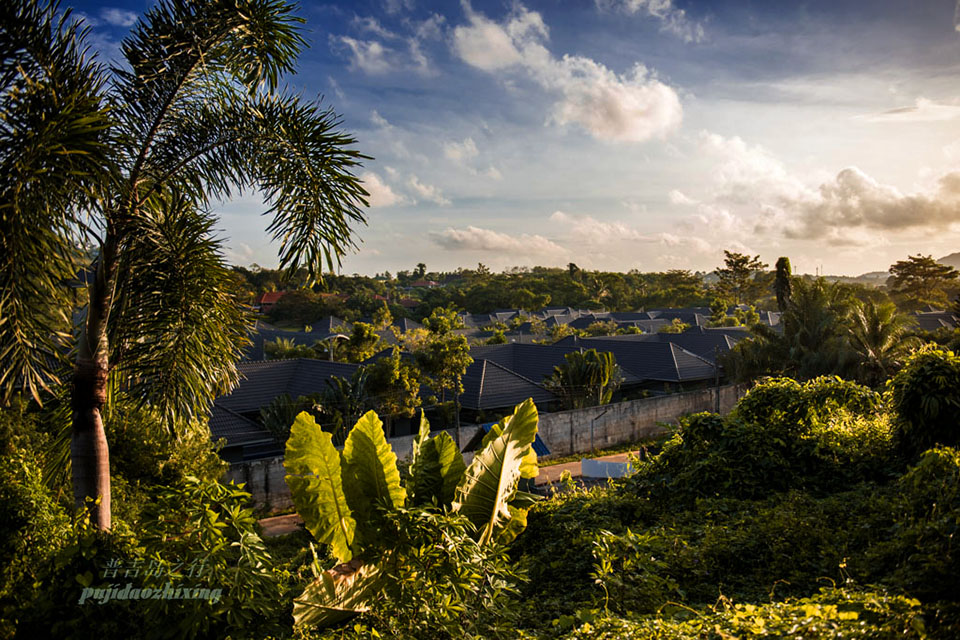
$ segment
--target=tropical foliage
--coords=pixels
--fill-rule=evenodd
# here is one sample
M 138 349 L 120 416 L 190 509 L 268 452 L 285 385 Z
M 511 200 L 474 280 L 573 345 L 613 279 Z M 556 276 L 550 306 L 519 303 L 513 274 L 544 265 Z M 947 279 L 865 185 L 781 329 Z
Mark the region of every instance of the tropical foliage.
M 292 428 L 285 459 L 286 479 L 298 511 L 315 539 L 330 546 L 339 565 L 322 573 L 295 602 L 294 617 L 299 624 L 325 626 L 369 610 L 392 581 L 387 576 L 408 575 L 417 565 L 403 562 L 410 557 L 410 549 L 402 544 L 403 536 L 387 535 L 393 521 L 418 516 L 409 509 L 439 510 L 463 521 L 454 526 L 473 533 L 471 544 L 497 555 L 501 546 L 514 538 L 523 528 L 532 497 L 517 490 L 519 478 L 536 476 L 536 456 L 531 451 L 539 420 L 535 406 L 528 399 L 492 430 L 468 467 L 446 433 L 430 439 L 429 426 L 424 419 L 415 442 L 408 481 L 402 484 L 395 455 L 386 441 L 382 423 L 372 411 L 364 415 L 349 432 L 342 453 L 334 448 L 330 434 L 321 430 L 309 414 L 300 414 Z M 487 589 L 485 576 L 477 589 Z M 463 601 L 467 593 L 453 595 Z
M 17 383 L 37 399 L 62 375 L 64 347 L 76 341 L 73 381 L 73 486 L 78 506 L 93 497 L 95 521 L 102 529 L 110 526 L 109 460 L 102 415 L 112 385 L 162 412 L 171 430 L 203 413 L 215 396 L 229 389 L 237 377 L 235 364 L 246 341 L 246 320 L 231 290 L 234 279 L 224 262 L 209 205 L 244 187 L 260 189 L 272 218 L 268 230 L 279 243 L 281 267 L 295 273 L 302 266 L 312 279 L 338 262 L 352 245 L 352 226 L 364 222 L 365 191 L 352 172 L 363 158 L 331 109 L 278 88 L 305 43 L 292 4 L 271 0 L 173 0 L 155 5 L 135 25 L 121 47 L 124 65 L 107 69 L 86 56 L 85 31 L 53 4 L 19 0 L 5 3 L 0 18 L 0 47 L 4 52 L 0 91 L 3 191 L 0 226 L 4 255 L 0 271 L 0 337 L 2 402 L 7 403 Z M 64 297 L 61 283 L 88 268 L 91 272 L 81 328 L 71 336 L 66 320 L 74 309 Z M 91 244 L 92 263 L 75 248 Z
M 544 385 L 563 399 L 564 406 L 568 409 L 577 409 L 610 403 L 614 392 L 619 388 L 623 378 L 622 372 L 612 352 L 598 352 L 595 348 L 580 352 L 572 352 L 564 356 L 565 362 L 555 367 L 553 374 L 544 380 Z

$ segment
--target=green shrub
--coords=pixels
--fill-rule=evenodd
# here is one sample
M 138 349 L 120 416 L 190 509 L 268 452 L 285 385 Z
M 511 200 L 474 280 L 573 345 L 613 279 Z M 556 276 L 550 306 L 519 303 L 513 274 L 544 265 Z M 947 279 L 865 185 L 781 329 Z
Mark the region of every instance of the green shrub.
M 909 458 L 915 459 L 926 450 L 938 444 L 952 446 L 960 445 L 960 357 L 949 351 L 939 348 L 928 348 L 917 353 L 908 359 L 904 367 L 888 384 L 892 398 L 892 405 L 898 416 L 896 437 L 900 447 Z
M 960 527 L 960 451 L 953 448 L 938 448 L 926 451 L 918 462 L 897 483 L 897 502 L 894 514 L 895 523 L 890 529 L 888 541 L 870 550 L 868 563 L 879 572 L 886 574 L 883 579 L 888 585 L 927 601 L 960 601 L 960 554 L 956 547 L 956 537 Z
M 575 630 L 560 637 L 566 640 L 645 640 L 652 637 L 661 640 L 727 640 L 733 638 L 760 638 L 877 639 L 926 638 L 925 630 L 919 601 L 878 591 L 866 591 L 826 588 L 814 596 L 759 605 L 733 602 L 723 599 L 716 605 L 701 611 L 673 607 L 669 612 L 632 619 L 613 618 L 585 612 L 558 620 L 557 628 L 579 626 Z
M 864 480 L 881 480 L 891 477 L 894 466 L 889 419 L 883 411 L 881 396 L 867 388 L 832 377 L 821 377 L 803 384 L 786 378 L 767 380 L 753 388 L 727 417 L 706 413 L 682 417 L 672 438 L 666 442 L 660 454 L 638 468 L 638 472 L 628 484 L 637 492 L 657 500 L 684 501 L 686 505 L 697 498 L 730 497 L 759 500 L 770 493 L 801 489 L 823 492 L 846 488 Z
M 518 585 L 525 579 L 510 560 L 503 545 L 481 545 L 472 538 L 474 528 L 468 519 L 459 514 L 420 509 L 401 509 L 386 511 L 383 544 L 391 549 L 386 569 L 390 577 L 380 595 L 369 604 L 369 610 L 339 629 L 315 636 L 321 638 L 364 638 L 375 637 L 416 638 L 420 640 L 474 638 L 515 638 L 518 619 L 517 606 Z

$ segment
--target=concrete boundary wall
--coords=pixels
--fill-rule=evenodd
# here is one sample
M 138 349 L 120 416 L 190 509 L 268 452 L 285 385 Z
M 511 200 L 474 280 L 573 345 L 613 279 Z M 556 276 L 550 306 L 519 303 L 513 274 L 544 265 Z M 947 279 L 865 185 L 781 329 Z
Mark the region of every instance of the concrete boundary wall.
M 551 452 L 543 461 L 551 458 L 590 451 L 592 422 L 594 447 L 601 449 L 655 436 L 663 432 L 663 428 L 659 423 L 674 423 L 685 414 L 716 410 L 716 388 L 653 397 L 577 410 L 540 414 L 539 434 Z M 251 493 L 255 504 L 273 510 L 289 508 L 293 504 L 284 477 L 285 473 L 282 456 L 231 464 L 224 479 L 246 484 L 246 490 Z M 748 388 L 742 385 L 727 385 L 719 388 L 721 413 L 728 413 Z M 414 436 L 393 437 L 389 441 L 399 460 L 410 457 Z M 481 428 L 476 425 L 463 425 L 461 429 L 461 444 L 466 445 Z M 448 433 L 455 438 L 455 429 L 448 429 Z M 472 454 L 465 454 L 468 463 Z
M 540 415 L 539 434 L 551 452 L 551 456 L 542 459 L 591 451 L 591 422 L 593 425 L 593 441 L 596 449 L 607 448 L 661 434 L 665 430 L 657 423 L 675 423 L 683 415 L 700 412 L 716 410 L 716 388 L 653 397 L 583 409 L 544 414 Z M 743 385 L 726 385 L 719 388 L 721 413 L 728 413 L 748 388 Z

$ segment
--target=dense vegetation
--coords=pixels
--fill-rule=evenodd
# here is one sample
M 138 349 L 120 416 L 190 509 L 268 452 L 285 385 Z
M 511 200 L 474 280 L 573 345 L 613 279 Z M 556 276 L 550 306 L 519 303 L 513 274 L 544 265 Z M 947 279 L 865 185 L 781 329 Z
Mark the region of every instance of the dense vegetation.
M 338 547 L 334 521 L 317 520 L 330 503 L 298 501 L 311 530 L 264 542 L 258 535 L 246 493 L 216 481 L 221 466 L 203 441 L 176 442 L 163 428 L 161 416 L 132 408 L 109 428 L 115 440 L 116 523 L 110 532 L 96 532 L 85 516 L 72 517 L 57 480 L 43 476 L 52 438 L 34 412 L 3 411 L 2 531 L 4 636 L 45 636 L 54 620 L 56 637 L 370 637 L 375 634 L 423 638 L 496 637 L 633 638 L 774 637 L 955 637 L 960 631 L 958 560 L 953 541 L 960 514 L 960 431 L 957 427 L 960 357 L 929 347 L 911 358 L 883 393 L 829 376 L 802 383 L 786 378 L 768 380 L 751 389 L 730 415 L 698 414 L 684 418 L 658 452 L 625 481 L 589 490 L 573 488 L 532 505 L 515 503 L 508 512 L 527 528 L 506 548 L 516 531 L 491 546 L 478 545 L 484 527 L 448 506 L 464 476 L 448 437 L 421 439 L 419 458 L 398 477 L 383 476 L 392 507 L 344 493 L 355 541 Z M 382 591 L 361 590 L 359 614 L 323 630 L 293 625 L 294 600 L 319 596 L 303 590 L 326 568 L 355 556 L 395 561 Z M 216 601 L 114 600 L 78 605 L 82 597 L 104 597 L 96 588 L 197 584 L 197 563 L 204 566 L 201 583 L 223 589 Z M 343 454 L 343 474 L 355 474 L 367 467 L 383 430 L 367 416 Z M 321 465 L 303 434 L 291 446 L 290 464 Z M 522 439 L 520 455 L 533 437 L 527 421 Z M 363 472 L 376 492 L 376 474 Z

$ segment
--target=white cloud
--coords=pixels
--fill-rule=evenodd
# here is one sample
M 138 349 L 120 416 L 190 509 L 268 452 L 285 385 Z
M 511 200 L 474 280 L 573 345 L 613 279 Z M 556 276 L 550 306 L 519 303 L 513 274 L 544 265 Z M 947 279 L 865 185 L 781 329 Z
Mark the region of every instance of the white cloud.
M 384 8 L 388 14 L 395 14 L 404 10 L 409 11 L 413 9 L 415 5 L 414 0 L 384 0 Z
M 743 203 L 783 198 L 797 198 L 807 190 L 802 182 L 790 174 L 779 159 L 759 145 L 751 146 L 739 137 L 725 137 L 702 130 L 700 134 L 699 146 L 701 151 L 716 157 L 719 161 L 713 169 L 713 179 L 716 186 L 718 198 L 730 202 Z
M 389 58 L 393 56 L 393 52 L 376 40 L 358 40 L 348 36 L 331 36 L 331 44 L 335 47 L 339 46 L 348 50 L 350 61 L 350 68 L 354 70 L 359 69 L 371 75 L 384 74 L 393 69 L 393 64 Z
M 630 14 L 644 14 L 662 20 L 661 30 L 669 32 L 687 42 L 700 42 L 704 37 L 704 29 L 701 23 L 690 20 L 687 16 L 685 11 L 674 6 L 672 0 L 596 0 L 597 5 L 600 9 L 621 11 Z
M 422 183 L 415 175 L 411 175 L 407 183 L 419 197 L 439 205 L 444 206 L 451 204 L 450 200 L 446 199 L 439 188 L 435 186 Z
M 456 162 L 467 160 L 478 156 L 478 151 L 477 146 L 471 137 L 467 137 L 461 142 L 452 141 L 448 142 L 443 145 L 444 155 L 449 159 Z
M 400 204 L 405 201 L 403 197 L 399 195 L 375 173 L 371 172 L 366 172 L 359 177 L 364 184 L 364 188 L 368 191 L 369 195 L 368 201 L 371 208 L 380 207 L 388 207 L 396 204 Z
M 331 48 L 346 54 L 350 61 L 350 68 L 354 70 L 358 69 L 372 75 L 384 74 L 389 72 L 412 70 L 423 75 L 429 75 L 434 73 L 429 60 L 423 49 L 423 42 L 441 37 L 444 17 L 433 13 L 429 18 L 419 22 L 407 20 L 403 23 L 406 34 L 393 31 L 386 28 L 374 17 L 355 17 L 352 22 L 353 29 L 366 37 L 356 38 L 344 35 L 330 35 Z
M 551 223 L 564 226 L 571 243 L 600 246 L 619 241 L 631 241 L 652 242 L 653 238 L 620 221 L 606 222 L 597 219 L 591 216 L 576 216 L 557 210 L 549 218 Z
M 960 171 L 941 173 L 931 184 L 912 193 L 905 193 L 894 186 L 882 183 L 856 167 L 846 167 L 813 189 L 793 174 L 770 152 L 759 146 L 751 146 L 738 137 L 728 138 L 702 131 L 700 138 L 701 150 L 717 157 L 718 161 L 713 170 L 714 187 L 712 200 L 698 204 L 697 213 L 681 224 L 688 229 L 707 228 L 719 242 L 750 234 L 755 238 L 785 237 L 789 239 L 817 241 L 832 246 L 860 246 L 882 242 L 882 232 L 913 230 L 931 232 L 948 230 L 952 225 L 960 223 Z M 943 151 L 949 156 L 953 151 L 949 144 Z
M 334 92 L 337 97 L 342 101 L 346 100 L 346 96 L 339 84 L 333 77 L 328 75 L 327 77 L 328 83 L 331 88 Z
M 903 107 L 876 114 L 858 117 L 868 122 L 881 123 L 938 122 L 952 120 L 960 116 L 960 106 L 951 104 L 940 103 L 920 97 L 916 101 L 915 106 Z
M 502 180 L 502 175 L 498 168 L 492 165 L 482 172 L 482 175 L 493 180 Z
M 698 201 L 688 196 L 679 190 L 675 189 L 668 192 L 668 198 L 670 203 L 676 205 L 694 205 L 698 203 Z
M 376 109 L 371 112 L 371 122 L 376 126 L 381 128 L 388 129 L 392 126 Z
M 855 167 L 849 167 L 839 172 L 833 180 L 821 184 L 815 197 L 789 203 L 788 207 L 799 214 L 799 223 L 786 229 L 787 238 L 839 238 L 841 234 L 857 229 L 886 231 L 919 228 L 934 230 L 945 230 L 955 223 L 960 223 L 960 172 L 948 173 L 940 177 L 936 189 L 906 195 L 893 186 L 883 184 Z
M 438 245 L 449 250 L 493 251 L 516 252 L 521 255 L 557 256 L 564 256 L 568 253 L 563 247 L 540 235 L 522 234 L 516 236 L 473 226 L 468 226 L 464 229 L 449 228 L 442 232 L 435 232 L 430 234 L 431 239 Z
M 453 34 L 453 49 L 465 63 L 488 72 L 515 70 L 523 72 L 545 89 L 561 95 L 547 121 L 561 125 L 576 124 L 598 139 L 616 141 L 639 142 L 667 135 L 678 127 L 682 119 L 682 106 L 674 89 L 661 82 L 641 64 L 637 63 L 627 74 L 618 74 L 590 58 L 566 55 L 558 60 L 544 45 L 550 34 L 540 15 L 517 4 L 504 23 L 497 23 L 474 11 L 467 5 L 468 24 L 455 27 Z
M 113 26 L 124 27 L 130 27 L 134 25 L 138 19 L 138 15 L 134 12 L 123 9 L 111 7 L 106 7 L 101 9 L 99 14 L 103 21 Z

